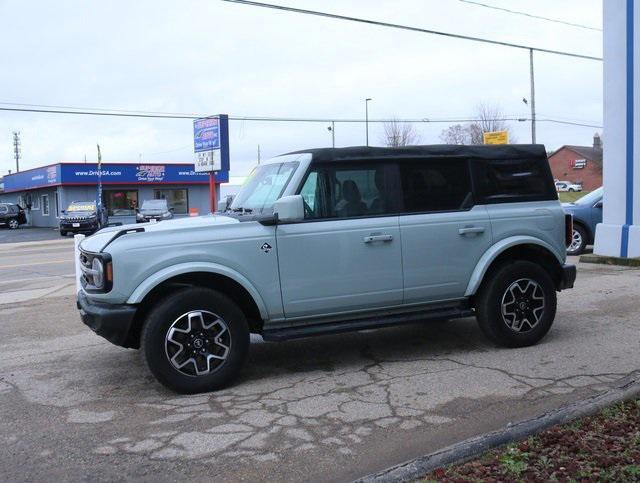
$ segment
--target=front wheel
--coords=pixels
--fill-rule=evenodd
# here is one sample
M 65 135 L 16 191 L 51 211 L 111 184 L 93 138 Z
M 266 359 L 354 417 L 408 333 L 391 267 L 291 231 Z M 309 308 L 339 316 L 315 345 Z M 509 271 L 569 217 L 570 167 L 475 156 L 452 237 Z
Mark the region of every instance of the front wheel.
M 239 373 L 247 357 L 249 346 L 249 331 L 246 319 L 241 309 L 225 295 L 214 290 L 194 287 L 181 290 L 167 298 L 151 311 L 145 324 L 142 335 L 142 347 L 146 361 L 151 372 L 164 386 L 181 393 L 195 393 L 216 390 L 228 385 Z
M 15 219 L 13 218 L 9 220 L 8 225 L 10 229 L 16 229 L 19 227 L 19 223 L 17 219 Z
M 557 301 L 555 286 L 550 276 L 543 268 L 529 261 L 515 261 L 503 265 L 494 272 L 479 293 L 476 307 L 479 326 L 487 338 L 499 346 L 510 347 L 523 347 L 533 345 L 542 339 L 550 329 L 555 317 Z

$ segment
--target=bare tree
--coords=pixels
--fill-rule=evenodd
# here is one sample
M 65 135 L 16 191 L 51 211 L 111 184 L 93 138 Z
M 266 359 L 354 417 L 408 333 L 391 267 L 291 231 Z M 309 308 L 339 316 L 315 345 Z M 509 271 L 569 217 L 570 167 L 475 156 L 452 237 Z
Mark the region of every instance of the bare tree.
M 461 124 L 454 124 L 443 130 L 440 135 L 440 139 L 444 144 L 461 145 L 468 144 L 469 134 L 468 127 Z
M 502 131 L 508 131 L 510 142 L 515 142 L 515 138 L 512 133 L 511 129 L 504 119 L 504 115 L 499 106 L 480 103 L 476 108 L 474 116 L 475 120 L 465 125 L 457 124 L 451 126 L 442 131 L 440 135 L 440 139 L 447 144 L 463 144 L 474 145 L 483 144 L 483 133 L 487 132 Z
M 389 147 L 398 147 L 419 144 L 420 137 L 411 124 L 401 122 L 394 118 L 390 121 L 384 123 L 384 131 L 383 144 Z

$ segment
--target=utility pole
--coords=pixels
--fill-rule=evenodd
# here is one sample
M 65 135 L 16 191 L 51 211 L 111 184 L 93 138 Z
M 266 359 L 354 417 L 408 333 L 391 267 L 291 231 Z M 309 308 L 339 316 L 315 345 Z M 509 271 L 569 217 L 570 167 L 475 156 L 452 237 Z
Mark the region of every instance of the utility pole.
M 369 140 L 368 123 L 368 102 L 372 100 L 371 98 L 366 98 L 365 101 L 365 116 L 366 136 L 366 145 L 368 148 L 369 144 Z
M 20 146 L 20 132 L 14 130 L 13 135 L 14 157 L 15 158 L 16 166 L 16 172 L 19 172 L 19 163 L 21 151 Z
M 531 132 L 532 144 L 536 144 L 536 123 L 535 100 L 535 93 L 534 70 L 534 66 L 533 49 L 529 49 L 530 55 L 530 75 L 531 97 L 530 101 L 531 113 Z

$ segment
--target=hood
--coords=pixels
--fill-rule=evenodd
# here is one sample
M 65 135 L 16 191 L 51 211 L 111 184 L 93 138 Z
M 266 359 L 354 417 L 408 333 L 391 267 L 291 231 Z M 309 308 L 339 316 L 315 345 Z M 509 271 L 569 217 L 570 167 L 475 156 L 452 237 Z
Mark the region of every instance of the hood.
M 131 230 L 131 233 L 122 236 L 135 236 L 135 231 L 144 231 L 145 233 L 162 232 L 202 227 L 211 227 L 230 224 L 241 223 L 236 219 L 231 217 L 220 215 L 207 215 L 205 216 L 180 218 L 163 221 L 159 223 L 132 224 L 126 225 L 107 227 L 88 237 L 83 240 L 80 246 L 83 250 L 96 253 L 102 251 L 118 233 Z

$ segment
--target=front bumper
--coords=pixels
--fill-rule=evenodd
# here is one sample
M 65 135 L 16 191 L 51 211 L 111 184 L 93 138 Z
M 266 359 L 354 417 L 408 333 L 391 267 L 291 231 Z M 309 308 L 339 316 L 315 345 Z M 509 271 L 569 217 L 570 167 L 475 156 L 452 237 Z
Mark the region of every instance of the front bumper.
M 573 288 L 576 277 L 576 273 L 577 273 L 575 265 L 568 264 L 564 264 L 562 267 L 562 275 L 558 289 L 561 290 Z
M 129 336 L 135 314 L 137 310 L 136 306 L 124 304 L 118 305 L 100 303 L 91 301 L 84 292 L 78 292 L 77 304 L 83 323 L 89 327 L 97 334 L 103 337 L 112 343 L 122 347 L 136 347 L 136 345 L 131 343 Z
M 97 221 L 93 222 L 79 221 L 71 222 L 73 221 L 60 221 L 59 225 L 59 229 L 62 231 L 77 233 L 91 233 L 97 231 L 98 227 Z M 74 227 L 73 225 L 74 223 L 80 226 Z

